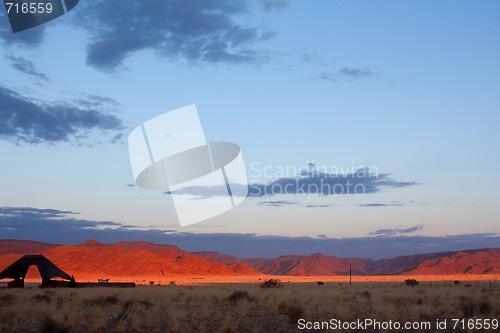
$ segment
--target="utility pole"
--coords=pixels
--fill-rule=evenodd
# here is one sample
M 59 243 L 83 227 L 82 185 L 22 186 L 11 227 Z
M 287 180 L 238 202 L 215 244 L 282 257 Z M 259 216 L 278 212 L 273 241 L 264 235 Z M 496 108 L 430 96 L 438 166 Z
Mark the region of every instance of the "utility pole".
M 350 285 L 352 285 L 352 264 L 350 263 L 349 275 L 350 277 Z

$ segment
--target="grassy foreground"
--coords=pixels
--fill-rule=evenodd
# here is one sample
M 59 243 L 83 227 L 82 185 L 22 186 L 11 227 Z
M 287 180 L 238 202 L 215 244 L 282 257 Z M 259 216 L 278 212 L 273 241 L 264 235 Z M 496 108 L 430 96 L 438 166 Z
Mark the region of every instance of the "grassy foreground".
M 257 284 L 227 284 L 207 286 L 141 286 L 131 289 L 102 288 L 98 289 L 46 289 L 30 288 L 22 290 L 0 289 L 0 332 L 228 332 L 299 332 L 297 321 L 302 318 L 308 321 L 328 321 L 333 318 L 344 321 L 354 321 L 358 319 L 371 318 L 381 321 L 398 321 L 403 322 L 447 320 L 454 318 L 500 318 L 500 283 L 495 281 L 470 282 L 470 286 L 455 285 L 451 282 L 424 282 L 414 288 L 397 283 L 356 283 L 352 285 L 333 283 L 321 285 L 306 283 L 285 284 L 282 288 L 262 288 Z

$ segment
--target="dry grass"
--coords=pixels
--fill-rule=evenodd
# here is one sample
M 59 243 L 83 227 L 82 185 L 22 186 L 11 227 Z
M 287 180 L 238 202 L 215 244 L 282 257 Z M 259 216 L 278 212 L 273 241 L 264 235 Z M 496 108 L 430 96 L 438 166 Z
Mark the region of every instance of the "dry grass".
M 282 288 L 260 288 L 258 284 L 228 284 L 208 286 L 142 286 L 132 289 L 101 288 L 97 289 L 43 289 L 33 288 L 21 290 L 7 289 L 0 290 L 0 332 L 206 332 L 291 332 L 298 331 L 296 323 L 301 318 L 312 321 L 327 321 L 333 317 L 344 321 L 368 318 L 397 321 L 431 321 L 448 318 L 500 318 L 500 282 L 481 282 L 471 282 L 471 287 L 456 286 L 451 282 L 423 282 L 413 288 L 399 283 L 356 283 L 351 286 L 347 284 L 329 283 L 320 286 L 315 283 L 288 283 Z

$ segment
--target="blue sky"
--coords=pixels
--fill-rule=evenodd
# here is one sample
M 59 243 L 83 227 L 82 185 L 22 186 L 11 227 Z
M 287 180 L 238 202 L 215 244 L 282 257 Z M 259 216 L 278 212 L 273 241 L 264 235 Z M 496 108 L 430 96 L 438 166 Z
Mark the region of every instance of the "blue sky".
M 252 234 L 296 237 L 325 235 L 331 238 L 430 237 L 436 242 L 448 236 L 475 240 L 498 245 L 500 209 L 498 205 L 500 178 L 496 169 L 500 162 L 499 110 L 500 64 L 500 4 L 496 1 L 420 1 L 411 3 L 396 1 L 155 1 L 81 1 L 70 13 L 41 26 L 13 35 L 3 12 L 0 16 L 0 131 L 0 207 L 6 208 L 0 215 L 0 238 L 34 238 L 39 228 L 56 228 L 44 218 L 43 209 L 77 213 L 77 219 L 94 231 L 93 236 L 104 241 L 113 239 L 105 228 L 124 228 L 144 238 L 149 230 L 166 230 L 175 234 Z M 250 197 L 235 209 L 205 222 L 181 229 L 178 225 L 170 196 L 126 185 L 134 184 L 125 140 L 132 129 L 154 116 L 190 104 L 196 104 L 208 141 L 231 141 L 241 145 L 250 181 L 264 185 L 296 178 L 291 169 L 313 170 L 311 182 L 317 181 L 315 170 L 342 170 L 347 176 L 357 168 L 370 167 L 378 173 L 370 180 L 371 190 L 358 196 L 299 193 Z M 16 216 L 34 220 L 29 230 L 19 227 Z M 74 214 L 50 216 L 62 223 L 75 220 Z M 67 237 L 59 234 L 52 242 L 63 243 Z

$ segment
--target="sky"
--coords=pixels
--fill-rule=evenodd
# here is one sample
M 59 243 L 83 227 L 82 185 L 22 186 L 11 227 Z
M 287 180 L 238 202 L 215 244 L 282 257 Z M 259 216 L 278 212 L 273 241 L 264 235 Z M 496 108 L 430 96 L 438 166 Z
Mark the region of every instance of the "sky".
M 255 1 L 203 0 L 81 1 L 74 9 L 59 18 L 29 30 L 12 33 L 3 7 L 0 14 L 0 239 L 29 239 L 61 244 L 80 242 L 89 236 L 103 242 L 142 240 L 181 245 L 187 250 L 213 250 L 242 257 L 322 252 L 332 255 L 378 257 L 425 252 L 499 246 L 500 177 L 496 169 L 500 163 L 500 137 L 498 133 L 500 97 L 500 4 L 496 1 L 309 1 L 265 0 Z M 241 147 L 250 184 L 249 195 L 237 208 L 203 222 L 180 228 L 171 195 L 134 186 L 126 139 L 133 129 L 157 115 L 195 103 L 207 140 L 234 142 Z M 344 189 L 348 181 L 364 191 L 346 194 L 328 190 L 313 190 L 316 183 Z M 301 183 L 288 192 L 270 190 Z

